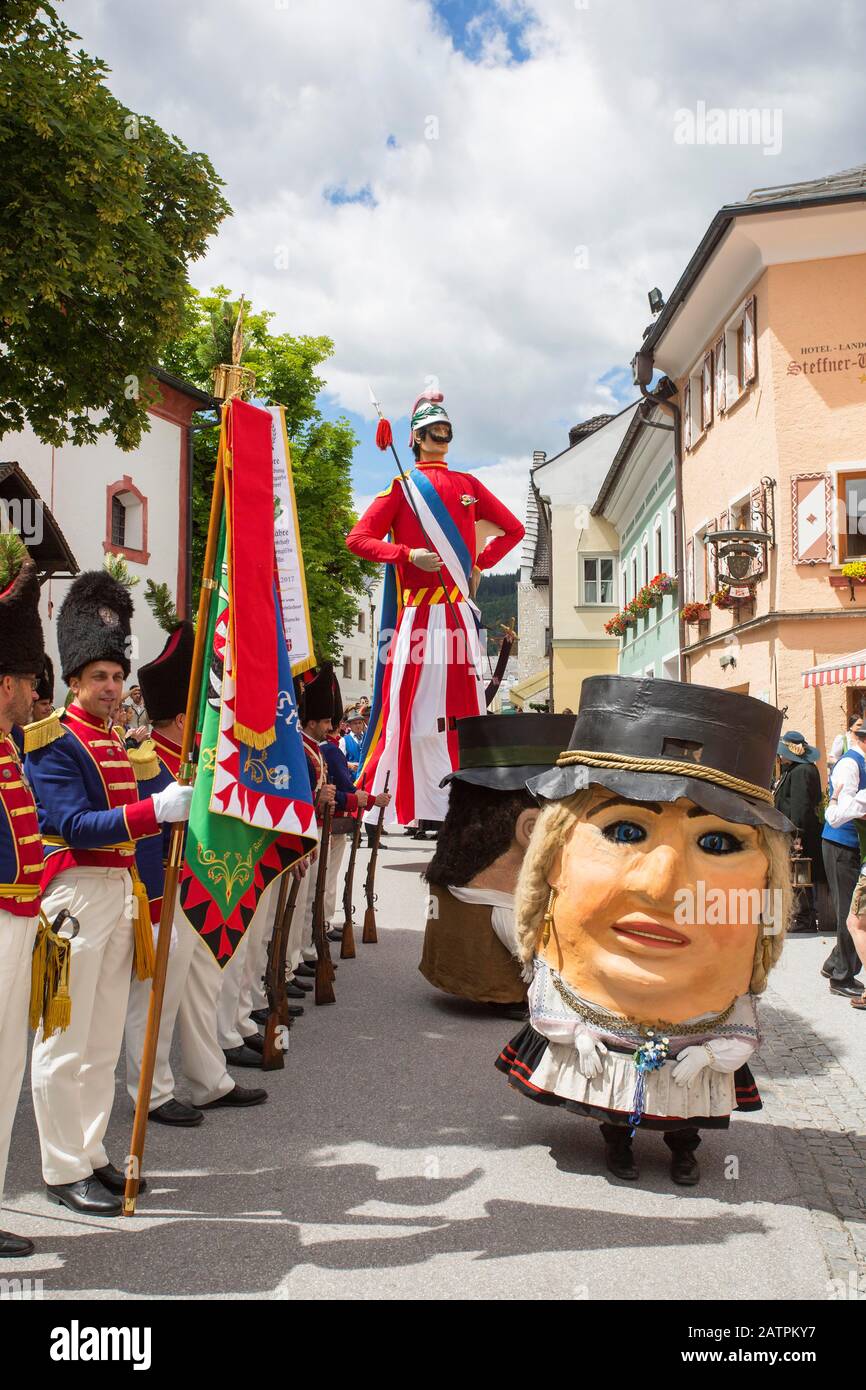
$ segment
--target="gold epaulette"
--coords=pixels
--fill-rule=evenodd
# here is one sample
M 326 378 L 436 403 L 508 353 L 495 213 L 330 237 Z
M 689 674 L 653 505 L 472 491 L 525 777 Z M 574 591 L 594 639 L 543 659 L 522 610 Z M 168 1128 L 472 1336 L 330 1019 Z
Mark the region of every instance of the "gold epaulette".
M 57 709 L 48 716 L 25 726 L 23 730 L 25 755 L 31 753 L 55 741 L 63 735 L 65 731 L 60 719 L 63 709 Z
M 159 775 L 160 765 L 155 745 L 151 739 L 145 739 L 139 747 L 127 750 L 129 759 L 133 767 L 137 782 L 151 780 Z
M 395 483 L 399 483 L 399 478 L 394 477 L 385 489 L 376 494 L 377 497 L 387 497 L 390 493 Z

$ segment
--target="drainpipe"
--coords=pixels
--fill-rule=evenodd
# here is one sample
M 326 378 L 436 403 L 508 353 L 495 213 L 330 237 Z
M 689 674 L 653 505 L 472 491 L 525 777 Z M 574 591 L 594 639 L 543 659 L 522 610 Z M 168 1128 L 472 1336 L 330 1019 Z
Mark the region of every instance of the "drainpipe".
M 549 713 L 555 713 L 553 674 L 553 564 L 552 505 L 548 511 L 548 502 L 542 496 L 531 473 L 530 483 L 536 503 L 539 519 L 547 529 L 548 537 L 549 567 L 548 594 L 548 661 L 549 683 Z
M 654 366 L 652 356 L 644 351 L 639 351 L 633 361 L 634 379 L 646 401 L 669 412 L 673 416 L 674 448 L 676 533 L 675 538 L 676 553 L 675 557 L 677 588 L 678 615 L 678 661 L 679 679 L 688 683 L 689 673 L 682 654 L 685 644 L 685 625 L 680 613 L 685 600 L 684 557 L 684 518 L 682 476 L 682 419 L 680 407 L 665 395 L 657 394 L 663 390 L 675 395 L 675 389 L 670 379 L 665 376 L 652 393 L 646 389 L 652 377 Z

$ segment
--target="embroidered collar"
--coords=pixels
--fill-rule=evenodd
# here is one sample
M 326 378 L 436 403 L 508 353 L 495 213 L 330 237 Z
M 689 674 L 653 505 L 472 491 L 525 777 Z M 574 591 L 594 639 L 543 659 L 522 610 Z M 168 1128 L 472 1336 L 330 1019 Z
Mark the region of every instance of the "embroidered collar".
M 65 713 L 76 721 L 89 727 L 101 731 L 107 731 L 109 727 L 108 721 L 96 716 L 90 714 L 74 701 L 67 708 Z

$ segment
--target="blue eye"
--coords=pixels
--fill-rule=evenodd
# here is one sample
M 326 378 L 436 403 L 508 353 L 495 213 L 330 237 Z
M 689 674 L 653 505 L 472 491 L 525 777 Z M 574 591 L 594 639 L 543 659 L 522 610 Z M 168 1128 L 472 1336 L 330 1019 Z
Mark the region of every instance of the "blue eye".
M 736 852 L 742 849 L 742 842 L 734 836 L 724 832 L 716 831 L 706 833 L 700 836 L 697 843 L 705 853 L 713 855 L 725 855 Z
M 603 833 L 604 837 L 615 843 L 629 845 L 639 843 L 647 838 L 646 832 L 642 827 L 635 823 L 627 821 L 618 821 L 604 828 Z

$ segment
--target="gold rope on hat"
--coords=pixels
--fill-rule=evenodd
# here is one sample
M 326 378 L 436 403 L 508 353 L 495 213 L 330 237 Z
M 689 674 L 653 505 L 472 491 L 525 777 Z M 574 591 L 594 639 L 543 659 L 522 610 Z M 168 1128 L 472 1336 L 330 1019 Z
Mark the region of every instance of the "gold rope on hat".
M 646 773 L 663 773 L 688 777 L 713 784 L 773 805 L 773 794 L 766 789 L 722 771 L 675 759 L 649 758 L 610 752 L 597 752 L 586 750 L 565 750 L 557 760 L 557 766 L 564 767 L 575 764 L 618 770 Z

